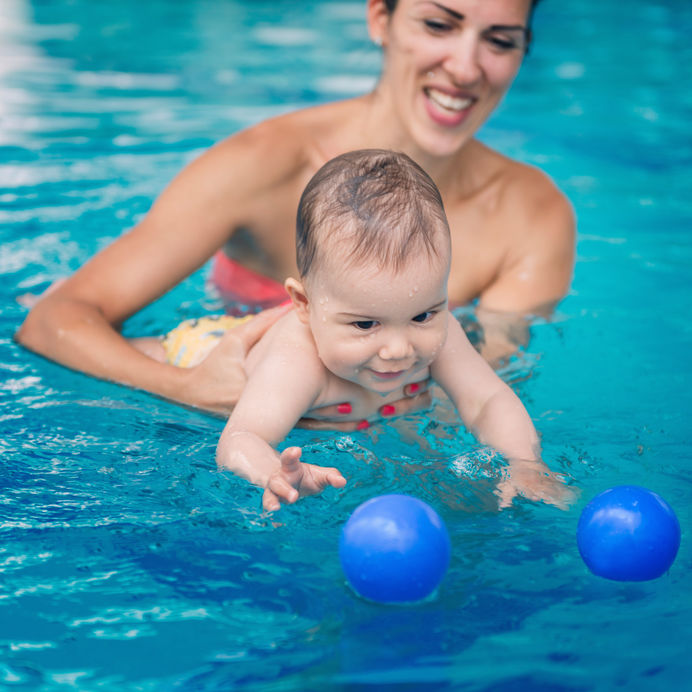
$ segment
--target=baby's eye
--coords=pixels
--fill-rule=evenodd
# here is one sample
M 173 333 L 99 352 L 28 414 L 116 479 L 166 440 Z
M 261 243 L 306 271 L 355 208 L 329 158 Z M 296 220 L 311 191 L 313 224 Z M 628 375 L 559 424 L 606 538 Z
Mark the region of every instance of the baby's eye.
M 370 330 L 376 326 L 376 321 L 372 320 L 361 320 L 359 321 L 352 322 L 352 325 L 358 329 L 364 331 Z
M 413 322 L 422 323 L 426 322 L 432 318 L 435 313 L 434 311 L 428 311 L 421 313 L 412 318 Z

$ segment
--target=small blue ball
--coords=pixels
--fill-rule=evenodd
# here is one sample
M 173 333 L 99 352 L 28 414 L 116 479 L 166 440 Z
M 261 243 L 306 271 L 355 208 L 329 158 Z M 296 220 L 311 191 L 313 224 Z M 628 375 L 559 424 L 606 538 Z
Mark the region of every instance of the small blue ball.
M 657 578 L 668 570 L 676 557 L 680 542 L 680 527 L 678 519 L 670 506 L 656 493 L 638 486 L 626 485 L 611 488 L 594 497 L 582 511 L 577 528 L 577 540 L 579 551 L 588 568 L 596 575 L 617 581 L 643 581 Z
M 349 582 L 356 592 L 367 599 L 383 603 L 398 603 L 419 601 L 431 594 L 441 581 L 448 567 L 450 555 L 450 542 L 446 527 L 438 514 L 426 503 L 416 498 L 398 493 L 376 497 L 362 504 L 354 511 L 342 530 L 339 549 L 342 567 Z

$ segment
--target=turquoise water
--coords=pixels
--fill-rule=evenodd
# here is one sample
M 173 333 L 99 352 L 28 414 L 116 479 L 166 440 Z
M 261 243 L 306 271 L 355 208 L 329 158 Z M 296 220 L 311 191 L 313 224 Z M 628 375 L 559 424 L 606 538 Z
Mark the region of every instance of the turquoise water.
M 123 1 L 115 3 L 2 0 L 0 9 L 0 450 L 0 688 L 112 690 L 338 690 L 375 689 L 545 690 L 678 689 L 689 683 L 692 610 L 690 567 L 690 302 L 692 279 L 689 115 L 692 110 L 692 6 L 684 0 L 623 6 L 618 0 L 544 1 L 535 16 L 536 43 L 508 99 L 480 136 L 507 154 L 544 167 L 571 197 L 579 218 L 578 258 L 572 290 L 551 323 L 535 322 L 530 343 L 506 371 L 542 433 L 545 459 L 583 490 L 578 504 L 568 512 L 523 501 L 498 514 L 492 494 L 498 470 L 458 427 L 447 407 L 349 435 L 297 432 L 291 436 L 316 462 L 337 465 L 350 480 L 345 489 L 302 501 L 271 519 L 259 512 L 259 491 L 216 471 L 212 457 L 222 422 L 143 394 L 76 374 L 19 349 L 10 338 L 26 314 L 16 296 L 39 291 L 76 268 L 142 216 L 160 190 L 186 162 L 229 133 L 270 114 L 361 92 L 374 82 L 379 56 L 366 40 L 363 2 Z M 452 541 L 451 567 L 434 600 L 414 607 L 385 607 L 363 602 L 345 586 L 337 555 L 339 529 L 359 502 L 386 492 L 408 492 L 429 501 L 445 519 Z M 587 572 L 573 539 L 580 510 L 595 493 L 622 482 L 643 485 L 661 493 L 678 513 L 683 533 L 679 556 L 669 573 L 656 581 L 636 584 L 607 582 Z M 208 266 L 128 323 L 128 333 L 158 332 L 181 318 L 218 309 L 218 301 L 205 282 Z

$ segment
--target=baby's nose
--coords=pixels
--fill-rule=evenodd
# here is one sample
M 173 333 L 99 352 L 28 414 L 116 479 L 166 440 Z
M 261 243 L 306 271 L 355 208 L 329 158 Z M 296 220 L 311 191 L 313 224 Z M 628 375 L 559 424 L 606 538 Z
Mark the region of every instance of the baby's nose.
M 383 344 L 379 352 L 379 356 L 384 360 L 400 360 L 409 357 L 412 352 L 412 348 L 408 340 L 402 337 L 392 337 Z

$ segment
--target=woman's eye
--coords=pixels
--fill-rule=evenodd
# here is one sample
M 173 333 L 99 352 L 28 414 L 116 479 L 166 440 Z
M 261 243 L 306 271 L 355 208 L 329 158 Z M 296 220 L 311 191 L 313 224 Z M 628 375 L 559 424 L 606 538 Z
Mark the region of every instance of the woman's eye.
M 439 20 L 431 19 L 427 19 L 429 20 L 424 20 L 424 24 L 428 30 L 434 33 L 444 33 L 449 31 L 453 28 L 449 24 L 443 21 Z
M 427 322 L 435 313 L 432 311 L 428 311 L 421 313 L 412 318 L 413 322 L 422 323 Z
M 374 320 L 359 320 L 361 321 L 356 321 L 352 323 L 356 328 L 362 331 L 366 331 L 371 329 L 375 327 L 376 323 Z
M 490 36 L 488 39 L 492 46 L 501 51 L 508 51 L 515 50 L 518 46 L 516 40 L 500 37 L 494 36 Z

